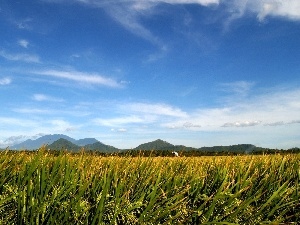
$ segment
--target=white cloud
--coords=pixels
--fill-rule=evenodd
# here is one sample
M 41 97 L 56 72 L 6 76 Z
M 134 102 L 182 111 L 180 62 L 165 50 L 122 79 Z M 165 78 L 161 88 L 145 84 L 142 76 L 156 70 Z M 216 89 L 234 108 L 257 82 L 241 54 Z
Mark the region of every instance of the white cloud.
M 19 107 L 12 110 L 15 112 L 16 112 L 24 114 L 52 114 L 53 112 L 53 111 L 45 109 L 41 109 L 29 107 L 30 108 L 23 108 Z
M 29 30 L 33 29 L 32 28 L 30 23 L 34 20 L 31 18 L 24 18 L 26 19 L 18 20 L 14 20 L 13 23 L 20 29 Z
M 197 129 L 201 128 L 201 125 L 199 124 L 195 124 L 191 122 L 180 122 L 182 121 L 175 123 L 177 124 L 172 123 L 172 122 L 168 124 L 168 123 L 163 124 L 162 126 L 170 129 Z
M 168 51 L 163 49 L 169 49 L 167 43 L 151 29 L 142 23 L 142 18 L 150 18 L 155 16 L 160 13 L 157 9 L 157 7 L 163 4 L 177 5 L 192 4 L 205 7 L 216 6 L 220 8 L 222 7 L 222 11 L 227 10 L 227 18 L 222 17 L 225 25 L 225 30 L 227 29 L 232 21 L 242 17 L 249 13 L 256 16 L 259 21 L 263 21 L 265 18 L 270 16 L 286 18 L 292 20 L 300 20 L 300 0 L 216 0 L 113 0 L 109 1 L 89 0 L 76 0 L 80 4 L 84 4 L 93 7 L 104 9 L 111 17 L 114 20 L 127 30 L 132 33 L 150 42 L 161 50 L 157 53 L 149 54 L 147 62 L 159 60 L 161 58 L 166 56 Z M 202 43 L 208 43 L 215 48 L 213 43 L 210 38 L 204 38 L 202 34 L 201 37 L 193 38 L 202 48 L 207 49 L 207 45 Z M 49 0 L 48 2 L 59 3 L 70 2 L 68 1 Z M 189 34 L 187 36 L 195 36 Z
M 127 132 L 127 129 L 123 128 L 116 129 L 112 128 L 111 131 L 114 132 L 118 132 L 123 133 Z
M 287 124 L 296 124 L 300 123 L 300 120 L 294 120 L 292 121 L 291 121 Z
M 255 120 L 256 121 L 242 121 L 232 122 L 228 122 L 221 126 L 224 127 L 246 127 L 255 126 L 261 123 L 263 121 L 259 121 Z
M 171 4 L 198 4 L 206 6 L 213 4 L 219 4 L 220 1 L 218 0 L 149 0 L 152 2 L 163 2 Z
M 270 123 L 263 124 L 266 126 L 281 126 L 285 125 L 296 124 L 300 123 L 300 120 L 294 120 L 286 122 L 281 121 Z
M 274 1 L 269 0 L 265 0 L 263 1 L 259 1 L 259 8 L 257 9 L 258 17 L 259 20 L 263 20 L 265 17 L 270 16 L 276 16 L 285 17 L 289 19 L 295 20 L 299 20 L 300 18 L 300 1 L 298 0 L 272 0 Z
M 267 123 L 263 125 L 265 126 L 281 126 L 286 124 L 282 121 L 278 121 L 277 122 Z
M 97 118 L 91 121 L 95 124 L 102 126 L 114 127 L 114 131 L 116 131 L 116 127 L 121 127 L 125 125 L 134 125 L 135 128 L 143 126 L 147 124 L 152 124 L 153 127 L 157 127 L 162 121 L 167 121 L 171 120 L 175 118 L 184 118 L 189 115 L 178 108 L 169 105 L 158 103 L 154 103 L 150 104 L 133 102 L 134 103 L 116 103 L 116 106 L 112 106 L 109 108 L 114 109 L 114 111 L 122 115 L 116 116 L 108 118 Z M 188 124 L 185 125 L 188 126 Z
M 162 45 L 157 53 L 153 53 L 149 55 L 146 61 L 147 62 L 149 63 L 157 61 L 161 59 L 162 58 L 164 58 L 169 50 L 167 46 L 166 45 Z
M 29 42 L 27 40 L 23 39 L 22 39 L 18 41 L 18 43 L 21 47 L 28 48 Z
M 142 37 L 144 39 L 149 41 L 155 45 L 159 46 L 161 49 L 165 46 L 162 42 L 159 37 L 154 34 L 140 22 L 140 17 L 153 14 L 155 11 L 155 6 L 156 6 L 162 3 L 173 4 L 196 4 L 200 5 L 207 6 L 214 4 L 219 4 L 219 0 L 121 0 L 102 1 L 94 0 L 76 0 L 78 2 L 89 5 L 93 7 L 97 7 L 105 9 L 110 16 L 117 22 L 121 24 L 124 28 L 138 36 Z M 163 56 L 161 53 L 157 55 L 151 55 L 150 60 Z
M 0 56 L 8 60 L 13 61 L 21 61 L 31 63 L 40 63 L 40 59 L 39 56 L 32 54 L 18 53 L 16 54 L 8 53 L 2 50 L 1 52 L 0 50 Z
M 300 20 L 300 0 L 250 0 L 252 1 L 246 0 L 237 0 L 225 1 L 221 1 L 226 5 L 231 16 L 230 20 L 236 19 L 241 17 L 248 12 L 256 14 L 258 20 L 263 21 L 266 17 L 270 16 L 286 18 L 292 20 Z
M 151 115 L 151 114 L 164 116 L 179 117 L 187 117 L 187 113 L 178 108 L 166 104 L 162 104 L 158 103 L 156 104 L 136 103 L 131 103 L 123 105 L 123 108 L 133 112 L 147 114 Z
M 1 78 L 0 81 L 0 85 L 7 85 L 11 83 L 11 79 L 7 77 L 3 78 Z
M 124 117 L 110 118 L 106 119 L 98 118 L 93 120 L 93 122 L 97 124 L 97 125 L 113 127 L 117 127 L 121 125 L 128 124 L 144 123 L 148 122 L 152 122 L 152 120 L 148 120 L 145 118 L 144 118 L 137 116 L 128 116 Z
M 193 86 L 192 86 L 190 87 L 189 87 L 185 89 L 184 89 L 180 92 L 177 94 L 181 97 L 186 97 L 190 95 L 195 91 L 197 90 L 197 87 Z
M 63 102 L 64 100 L 60 98 L 57 98 L 42 94 L 34 94 L 33 96 L 33 100 L 38 101 L 44 101 L 59 102 Z
M 12 136 L 6 139 L 5 142 L 8 143 L 14 143 L 20 141 L 18 140 L 23 140 L 28 137 L 25 135 L 19 135 L 17 136 Z
M 246 96 L 252 88 L 254 86 L 254 82 L 240 81 L 235 81 L 237 82 L 225 83 L 220 84 L 222 90 L 226 92 L 236 94 L 240 96 Z
M 41 71 L 36 71 L 32 73 L 39 75 L 55 77 L 74 81 L 78 82 L 82 84 L 102 85 L 110 87 L 117 88 L 122 87 L 122 85 L 115 80 L 110 78 L 105 77 L 101 75 L 94 73 L 87 73 L 75 71 L 69 71 L 49 70 L 45 70 Z
M 266 127 L 283 125 L 287 126 L 300 123 L 299 117 L 300 107 L 300 89 L 286 88 L 287 89 L 274 88 L 269 90 L 266 93 L 256 94 L 256 96 L 249 96 L 241 101 L 238 96 L 234 95 L 227 101 L 227 105 L 225 107 L 213 108 L 203 108 L 189 112 L 186 119 L 178 118 L 180 119 L 175 118 L 167 122 L 160 122 L 163 127 L 178 129 L 187 129 L 184 125 L 187 122 L 193 124 L 199 125 L 198 127 L 194 127 L 190 130 L 207 131 L 224 131 L 224 126 L 228 130 L 237 129 L 235 128 L 257 127 L 262 130 L 268 128 Z
M 22 142 L 28 139 L 36 139 L 46 134 L 38 133 L 40 134 L 36 134 L 31 136 L 23 135 L 19 135 L 11 136 L 7 138 L 3 139 L 5 140 L 0 140 L 0 147 L 5 148 L 8 146 L 11 146 Z
M 19 118 L 7 117 L 0 117 L 0 123 L 1 125 L 5 125 L 7 127 L 32 127 L 37 125 L 37 122 L 33 120 L 23 119 Z
M 119 132 L 127 132 L 127 129 L 123 128 L 120 128 L 116 130 Z
M 113 0 L 109 1 L 89 0 L 77 0 L 78 3 L 88 5 L 92 7 L 103 8 L 112 18 L 126 29 L 136 35 L 152 43 L 162 49 L 166 44 L 154 33 L 142 23 L 140 18 L 152 16 L 159 13 L 155 8 L 163 3 L 173 5 L 193 4 L 206 7 L 210 7 L 212 5 L 222 7 L 222 11 L 227 9 L 228 16 L 225 20 L 225 29 L 227 29 L 229 24 L 234 20 L 242 17 L 248 13 L 256 15 L 259 21 L 263 21 L 267 17 L 271 16 L 276 17 L 280 17 L 292 20 L 300 20 L 300 0 L 221 0 Z M 150 55 L 149 60 L 155 60 L 160 57 L 164 57 L 163 50 L 161 53 Z M 48 2 L 59 3 L 63 3 L 68 1 L 48 0 Z
M 139 11 L 134 10 L 129 6 L 126 4 L 113 4 L 106 7 L 105 8 L 106 10 L 113 19 L 117 22 L 121 24 L 124 28 L 138 36 L 139 36 L 148 41 L 149 41 L 155 45 L 159 46 L 163 45 L 160 39 L 157 37 L 148 29 L 140 23 L 138 17 L 140 16 L 138 12 Z
M 64 120 L 58 119 L 54 120 L 50 120 L 49 122 L 52 126 L 52 130 L 55 131 L 52 133 L 61 132 L 68 132 L 77 130 L 77 127 L 72 125 L 68 122 Z

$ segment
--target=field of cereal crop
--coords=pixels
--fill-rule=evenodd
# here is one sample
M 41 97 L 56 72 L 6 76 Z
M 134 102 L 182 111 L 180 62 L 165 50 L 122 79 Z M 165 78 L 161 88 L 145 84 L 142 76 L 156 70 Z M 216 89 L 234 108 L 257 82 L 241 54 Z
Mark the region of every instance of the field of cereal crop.
M 30 154 L 25 152 L 13 153 L 6 151 L 0 152 L 0 224 L 283 224 L 299 222 L 300 214 L 299 186 L 300 170 L 299 164 L 300 156 L 296 154 L 286 155 L 228 156 L 194 157 L 103 157 L 84 154 L 74 155 L 65 153 L 55 156 L 41 150 Z

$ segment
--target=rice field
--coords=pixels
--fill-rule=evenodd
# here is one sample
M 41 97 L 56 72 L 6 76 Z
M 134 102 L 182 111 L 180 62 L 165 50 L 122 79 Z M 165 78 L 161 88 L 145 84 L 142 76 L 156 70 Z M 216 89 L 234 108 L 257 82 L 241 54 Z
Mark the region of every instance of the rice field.
M 283 224 L 298 224 L 300 220 L 300 203 L 299 186 L 300 171 L 299 162 L 300 154 L 281 155 L 231 156 L 199 157 L 105 157 L 82 154 L 74 155 L 66 152 L 56 156 L 41 150 L 29 154 L 25 152 L 15 153 L 4 151 L 0 153 L 0 224 L 154 224 Z

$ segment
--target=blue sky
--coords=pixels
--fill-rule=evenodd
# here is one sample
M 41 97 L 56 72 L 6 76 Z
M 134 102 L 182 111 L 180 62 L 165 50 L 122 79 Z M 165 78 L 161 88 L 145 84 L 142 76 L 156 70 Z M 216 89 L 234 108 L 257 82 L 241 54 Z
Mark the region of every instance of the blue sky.
M 195 147 L 248 143 L 263 147 L 280 148 L 300 147 L 300 2 L 296 0 L 111 0 L 46 0 L 14 1 L 5 0 L 0 3 L 0 100 L 2 108 L 0 112 L 0 148 L 43 135 L 60 133 L 75 138 L 94 137 L 106 144 L 121 148 L 131 148 L 143 143 L 160 138 L 171 143 Z

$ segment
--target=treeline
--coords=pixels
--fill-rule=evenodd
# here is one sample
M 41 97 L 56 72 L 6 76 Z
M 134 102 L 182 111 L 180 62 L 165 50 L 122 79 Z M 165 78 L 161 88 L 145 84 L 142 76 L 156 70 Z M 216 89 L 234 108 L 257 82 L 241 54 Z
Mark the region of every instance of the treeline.
M 86 150 L 83 148 L 77 151 L 62 150 L 51 150 L 44 147 L 37 150 L 1 150 L 7 154 L 21 153 L 20 152 L 27 154 L 33 154 L 42 150 L 44 153 L 56 156 L 67 153 L 77 155 L 81 154 L 85 154 L 99 156 L 110 156 L 129 157 L 127 156 L 134 157 L 170 157 L 175 156 L 173 149 L 163 150 L 139 150 L 135 149 L 125 150 L 121 150 L 117 152 L 104 152 L 96 150 Z M 237 149 L 228 151 L 224 145 L 224 148 L 219 148 L 216 150 L 212 150 L 213 147 L 207 148 L 208 151 L 202 150 L 176 150 L 179 156 L 189 157 L 206 156 L 225 156 L 248 155 L 267 155 L 278 154 L 282 155 L 287 154 L 300 154 L 300 148 L 292 148 L 287 150 L 279 149 L 271 149 L 256 147 L 250 151 L 246 150 Z
M 299 153 L 300 155 L 300 148 L 294 148 L 286 150 L 273 149 L 257 148 L 255 150 L 249 151 L 219 151 L 211 151 L 191 150 L 188 151 L 184 150 L 177 151 L 178 155 L 181 156 L 189 157 L 204 156 L 226 156 L 247 155 L 260 155 L 283 154 L 281 155 L 288 154 L 295 154 Z M 124 151 L 116 153 L 115 154 L 119 156 L 134 156 L 132 157 L 138 156 L 147 157 L 151 156 L 156 157 L 166 157 L 175 156 L 173 152 L 173 150 L 150 150 L 152 151 L 146 150 L 126 150 L 128 151 Z

